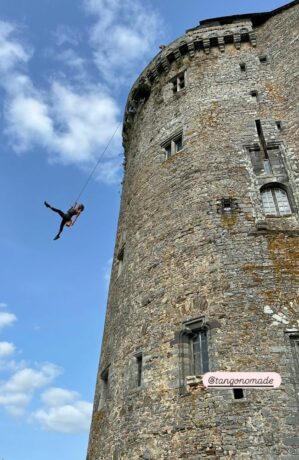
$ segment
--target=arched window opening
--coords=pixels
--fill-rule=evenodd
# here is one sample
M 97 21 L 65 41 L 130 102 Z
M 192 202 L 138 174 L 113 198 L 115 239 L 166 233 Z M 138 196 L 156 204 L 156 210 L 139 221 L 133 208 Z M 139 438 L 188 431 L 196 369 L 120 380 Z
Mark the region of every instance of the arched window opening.
M 261 190 L 261 195 L 263 206 L 264 211 L 266 215 L 271 216 L 278 216 L 276 217 L 286 216 L 292 214 L 292 212 L 290 204 L 286 190 L 281 187 L 277 185 L 273 185 L 268 187 Z

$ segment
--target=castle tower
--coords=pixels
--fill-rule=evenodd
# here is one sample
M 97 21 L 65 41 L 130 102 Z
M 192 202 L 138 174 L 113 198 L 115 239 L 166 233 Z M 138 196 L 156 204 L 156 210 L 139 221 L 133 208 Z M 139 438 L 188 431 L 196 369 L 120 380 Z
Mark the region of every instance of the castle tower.
M 298 418 L 299 364 L 299 329 L 298 316 L 299 294 L 299 90 L 299 4 L 297 0 L 271 12 L 233 16 L 206 20 L 166 47 L 152 60 L 135 83 L 128 98 L 123 131 L 126 164 L 117 236 L 87 460 L 190 460 L 213 459 L 295 460 L 299 458 Z M 202 376 L 206 371 L 278 372 L 283 379 L 278 389 L 206 389 L 202 383 Z

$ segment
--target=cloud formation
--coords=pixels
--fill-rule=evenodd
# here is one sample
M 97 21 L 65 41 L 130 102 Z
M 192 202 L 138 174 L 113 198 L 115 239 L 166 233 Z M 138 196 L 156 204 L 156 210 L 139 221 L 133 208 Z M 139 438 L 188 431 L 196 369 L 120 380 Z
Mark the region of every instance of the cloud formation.
M 56 387 L 52 387 L 46 391 L 42 394 L 41 398 L 45 405 L 54 407 L 59 406 L 73 402 L 73 401 L 79 397 L 79 395 L 77 392 L 64 389 Z
M 136 73 L 140 70 L 149 56 L 153 54 L 153 48 L 161 34 L 162 25 L 159 16 L 154 12 L 152 8 L 147 7 L 146 2 L 138 0 L 85 0 L 85 9 L 97 19 L 91 29 L 90 35 L 90 39 L 94 52 L 94 59 L 100 73 L 107 83 L 121 85 L 131 83 L 132 78 L 136 77 Z
M 4 342 L 0 342 L 0 358 L 6 357 L 11 355 L 14 353 L 15 349 L 15 348 L 14 344 L 9 342 L 3 341 Z
M 55 431 L 65 433 L 76 433 L 90 430 L 89 429 L 92 411 L 92 404 L 86 401 L 79 400 L 80 395 L 76 392 L 58 388 L 52 388 L 43 393 L 42 399 L 46 407 L 33 413 L 32 417 L 41 424 L 44 429 L 51 431 Z
M 159 16 L 141 0 L 83 0 L 84 10 L 89 15 L 92 22 L 88 30 L 90 47 L 87 52 L 85 46 L 84 59 L 80 54 L 80 42 L 88 42 L 82 34 L 62 24 L 53 36 L 59 51 L 52 49 L 47 58 L 56 62 L 52 77 L 50 73 L 47 84 L 34 81 L 30 75 L 30 64 L 36 57 L 32 48 L 24 43 L 24 38 L 17 26 L 0 20 L 0 85 L 5 93 L 4 116 L 6 127 L 5 132 L 12 148 L 19 153 L 27 152 L 33 149 L 39 149 L 47 154 L 49 161 L 66 165 L 75 164 L 89 172 L 102 152 L 121 121 L 122 110 L 116 98 L 122 89 L 127 90 L 145 63 L 153 53 L 153 47 L 157 45 L 162 28 Z M 114 140 L 100 162 L 97 179 L 110 183 L 119 181 L 121 174 L 121 133 L 119 129 Z
M 92 403 L 82 400 L 78 392 L 57 387 L 51 387 L 45 390 L 44 389 L 53 383 L 62 372 L 60 367 L 52 363 L 37 364 L 31 367 L 25 360 L 16 361 L 10 358 L 15 351 L 16 347 L 13 343 L 5 341 L 0 341 L 0 371 L 5 377 L 0 379 L 0 407 L 4 408 L 10 415 L 18 417 L 27 416 L 27 420 L 38 422 L 43 429 L 65 433 L 77 433 L 89 430 L 92 410 Z M 6 312 L 0 311 L 0 318 L 3 327 L 12 323 L 16 318 L 14 314 Z M 31 412 L 30 406 L 33 400 L 39 395 L 41 390 L 44 390 L 41 395 L 41 399 L 43 406 L 38 410 Z M 7 304 L 1 303 L 0 306 L 5 309 Z
M 13 415 L 24 415 L 26 409 L 33 397 L 36 390 L 37 390 L 52 383 L 61 372 L 61 369 L 57 366 L 51 363 L 47 363 L 40 366 L 36 369 L 32 368 L 26 368 L 16 371 L 7 381 L 0 384 L 0 406 L 2 406 Z
M 18 37 L 18 30 L 9 23 L 0 22 L 0 69 L 0 86 L 4 89 L 6 96 L 4 108 L 4 115 L 6 123 L 6 133 L 13 149 L 20 153 L 29 151 L 34 148 L 40 148 L 47 153 L 50 162 L 61 163 L 65 165 L 76 164 L 87 169 L 92 167 L 119 124 L 120 111 L 117 103 L 110 95 L 107 89 L 102 85 L 82 81 L 74 83 L 56 80 L 49 81 L 49 88 L 45 91 L 36 87 L 28 74 L 28 64 L 32 56 L 31 51 L 26 49 Z M 111 147 L 103 158 L 102 168 L 104 173 L 99 177 L 109 183 L 119 179 L 121 167 L 119 156 L 121 149 L 120 132 L 118 132 Z M 70 51 L 67 56 L 67 61 L 71 67 L 79 65 L 83 66 L 83 61 Z
M 15 315 L 12 313 L 0 311 L 0 330 L 5 327 L 12 325 L 16 320 L 17 319 Z

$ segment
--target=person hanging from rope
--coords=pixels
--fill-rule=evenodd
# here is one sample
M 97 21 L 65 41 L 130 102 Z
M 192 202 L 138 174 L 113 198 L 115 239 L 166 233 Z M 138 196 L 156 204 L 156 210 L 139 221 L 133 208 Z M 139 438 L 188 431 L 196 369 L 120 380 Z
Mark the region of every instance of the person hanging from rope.
M 62 219 L 59 230 L 58 234 L 54 237 L 54 241 L 55 240 L 59 239 L 65 225 L 69 227 L 73 225 L 75 225 L 74 224 L 76 220 L 84 209 L 84 205 L 75 203 L 69 210 L 65 213 L 59 209 L 53 207 L 45 201 L 44 204 L 46 207 L 59 214 Z

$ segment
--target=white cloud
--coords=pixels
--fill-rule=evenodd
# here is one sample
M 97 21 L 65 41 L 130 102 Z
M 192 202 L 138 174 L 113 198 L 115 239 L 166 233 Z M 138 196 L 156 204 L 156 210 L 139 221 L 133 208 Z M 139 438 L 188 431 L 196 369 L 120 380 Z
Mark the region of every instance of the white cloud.
M 24 360 L 17 361 L 15 360 L 0 359 L 0 371 L 3 372 L 15 372 L 25 368 L 28 366 L 28 363 Z
M 92 404 L 84 401 L 79 401 L 71 405 L 66 405 L 49 409 L 48 411 L 44 410 L 38 410 L 33 415 L 36 420 L 39 421 L 44 428 L 50 431 L 55 431 L 65 433 L 77 433 L 89 430 L 92 411 Z
M 64 389 L 60 388 L 53 387 L 43 393 L 41 399 L 42 397 L 43 402 L 48 406 L 52 406 L 54 407 L 64 405 L 72 402 L 77 399 L 79 395 L 77 392 Z
M 88 174 L 101 155 L 120 122 L 121 110 L 114 94 L 125 85 L 126 89 L 152 55 L 162 28 L 158 15 L 141 0 L 83 0 L 86 10 L 91 16 L 93 23 L 88 29 L 91 48 L 86 50 L 86 40 L 84 44 L 84 58 L 80 55 L 79 48 L 82 32 L 78 33 L 67 26 L 59 26 L 55 36 L 58 52 L 52 50 L 47 58 L 55 60 L 55 72 L 54 77 L 49 76 L 47 86 L 39 87 L 30 75 L 30 64 L 35 56 L 33 50 L 25 44 L 18 28 L 14 25 L 0 20 L 0 85 L 5 93 L 4 110 L 5 132 L 12 148 L 20 153 L 36 148 L 47 154 L 50 163 L 60 163 L 64 165 L 76 164 Z M 104 153 L 94 177 L 107 183 L 119 182 L 121 174 L 121 130 L 119 129 L 109 149 Z M 102 78 L 102 83 L 95 74 L 97 68 Z
M 4 342 L 0 342 L 0 358 L 6 357 L 9 356 L 14 353 L 15 349 L 15 347 L 13 343 L 2 341 Z
M 119 123 L 120 110 L 116 102 L 102 84 L 92 85 L 83 79 L 80 83 L 73 84 L 52 80 L 47 91 L 36 88 L 31 79 L 19 65 L 28 62 L 30 55 L 19 40 L 14 37 L 17 31 L 12 25 L 0 22 L 0 42 L 7 51 L 0 54 L 0 84 L 6 93 L 6 99 L 4 107 L 4 115 L 7 126 L 6 133 L 14 149 L 19 152 L 25 152 L 34 147 L 41 147 L 48 155 L 50 162 L 59 162 L 66 165 L 77 164 L 89 171 L 103 150 Z M 119 180 L 121 168 L 120 160 L 118 155 L 121 150 L 121 135 L 119 130 L 110 148 L 103 157 L 99 169 L 98 177 L 108 183 Z M 83 61 L 74 53 L 69 53 L 70 66 L 83 66 Z
M 4 72 L 6 74 L 22 63 L 26 63 L 29 59 L 31 54 L 30 51 L 25 49 L 21 44 L 14 40 L 9 39 L 16 29 L 16 27 L 8 22 L 0 21 L 0 72 Z
M 7 304 L 2 302 L 0 302 L 0 308 L 7 308 Z
M 80 395 L 76 392 L 59 388 L 51 388 L 42 394 L 42 401 L 49 407 L 35 411 L 32 415 L 32 418 L 38 421 L 45 430 L 54 431 L 65 433 L 76 433 L 90 430 L 89 429 L 92 411 L 92 404 L 86 401 L 79 400 Z
M 47 364 L 42 365 L 37 369 L 29 368 L 25 368 L 18 370 L 5 382 L 0 383 L 0 404 L 9 412 L 14 415 L 23 415 L 35 392 L 35 391 L 52 383 L 61 372 L 61 369 L 57 366 L 48 362 Z
M 0 311 L 0 330 L 5 327 L 8 326 L 9 326 L 14 322 L 15 322 L 17 318 L 16 317 L 13 313 L 4 312 Z
M 33 391 L 38 388 L 42 387 L 49 384 L 59 375 L 61 371 L 59 367 L 53 364 L 43 364 L 39 370 L 30 368 L 26 368 L 16 372 L 9 380 L 0 387 L 1 392 L 2 391 L 14 393 L 23 392 L 29 392 Z
M 100 72 L 107 82 L 119 85 L 124 83 L 133 78 L 141 67 L 153 52 L 154 47 L 157 43 L 158 37 L 160 37 L 162 28 L 161 20 L 158 15 L 143 2 L 139 0 L 85 0 L 85 6 L 88 12 L 96 16 L 97 20 L 91 29 L 90 37 L 92 45 L 94 49 L 94 58 Z

